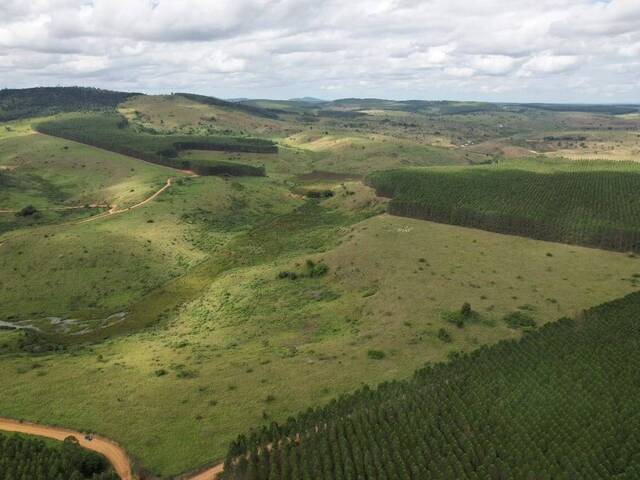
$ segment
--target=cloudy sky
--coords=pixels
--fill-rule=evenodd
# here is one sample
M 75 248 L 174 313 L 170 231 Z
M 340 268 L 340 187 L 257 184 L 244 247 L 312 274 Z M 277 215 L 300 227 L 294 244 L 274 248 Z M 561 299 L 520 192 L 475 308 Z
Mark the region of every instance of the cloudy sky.
M 175 0 L 0 0 L 0 88 L 48 85 L 81 85 L 156 93 L 188 91 L 224 97 L 287 98 L 307 95 L 325 98 L 360 97 L 499 100 L 504 101 L 640 102 L 640 0 Z

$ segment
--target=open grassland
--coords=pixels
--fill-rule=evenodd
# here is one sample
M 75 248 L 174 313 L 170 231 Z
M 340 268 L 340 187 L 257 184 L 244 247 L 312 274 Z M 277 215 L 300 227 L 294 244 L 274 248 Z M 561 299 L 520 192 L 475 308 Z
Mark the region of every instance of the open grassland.
M 548 156 L 568 158 L 574 160 L 593 160 L 640 161 L 640 131 L 612 132 L 607 130 L 598 132 L 569 132 L 554 136 L 547 136 L 540 146 L 540 151 L 547 151 Z
M 0 167 L 10 184 L 0 191 L 0 208 L 20 208 L 31 202 L 36 207 L 70 206 L 97 203 L 125 206 L 141 200 L 151 191 L 164 183 L 169 176 L 181 176 L 180 172 L 170 169 L 148 164 L 135 159 L 74 142 L 34 133 L 0 139 Z M 34 186 L 33 190 L 26 186 L 27 181 Z
M 103 211 L 114 205 L 125 208 L 141 201 L 166 182 L 167 178 L 183 176 L 181 172 L 145 163 L 138 160 L 77 143 L 27 131 L 27 127 L 21 125 L 11 129 L 13 134 L 0 138 L 0 232 L 29 226 L 67 222 Z M 36 207 L 36 215 L 17 217 L 14 213 L 29 205 Z
M 544 131 L 589 131 L 629 138 L 637 120 L 586 112 L 558 112 L 514 106 L 500 108 L 482 103 L 345 101 L 323 106 L 301 102 L 253 102 L 240 109 L 217 99 L 173 97 L 135 97 L 119 107 L 120 113 L 64 114 L 49 124 L 61 136 L 185 168 L 200 165 L 239 165 L 268 174 L 264 177 L 223 178 L 201 177 L 67 140 L 33 133 L 28 121 L 0 125 L 0 206 L 13 210 L 33 203 L 41 217 L 0 216 L 11 227 L 0 233 L 0 376 L 3 382 L 0 411 L 3 415 L 97 431 L 118 441 L 146 467 L 165 477 L 220 460 L 233 437 L 253 427 L 278 421 L 368 384 L 405 378 L 426 362 L 438 362 L 504 339 L 516 339 L 547 322 L 634 291 L 640 284 L 640 260 L 631 255 L 540 241 L 383 214 L 389 201 L 357 180 L 376 170 L 399 169 L 372 177 L 405 185 L 408 177 L 421 197 L 426 180 L 439 179 L 443 197 L 505 194 L 506 201 L 477 202 L 487 212 L 526 207 L 576 236 L 595 226 L 635 228 L 637 166 L 629 162 L 572 162 L 543 158 L 503 161 L 504 154 L 526 155 L 530 147 L 525 141 Z M 143 207 L 80 224 L 76 221 L 107 208 L 91 208 L 69 213 L 49 209 L 87 203 L 128 208 L 165 186 L 169 177 L 172 183 Z M 226 148 L 202 151 L 201 140 Z M 268 146 L 269 151 L 242 151 L 244 146 Z M 270 111 L 251 113 L 255 105 Z M 503 177 L 513 188 L 501 188 Z
M 487 156 L 479 154 L 468 154 L 462 150 L 439 147 L 417 142 L 413 140 L 375 134 L 367 135 L 355 134 L 347 132 L 325 133 L 316 131 L 303 133 L 287 138 L 283 143 L 288 146 L 310 151 L 316 154 L 317 158 L 312 164 L 312 168 L 316 170 L 346 173 L 364 174 L 371 171 L 399 166 L 458 165 L 487 161 Z
M 289 197 L 283 188 L 268 179 L 228 181 L 213 177 L 186 177 L 182 176 L 161 195 L 143 208 L 93 222 L 70 225 L 33 227 L 8 233 L 0 238 L 0 251 L 6 252 L 0 259 L 0 319 L 24 322 L 53 333 L 64 328 L 76 333 L 86 328 L 95 329 L 97 325 L 51 325 L 46 317 L 59 317 L 65 319 L 102 320 L 116 313 L 127 312 L 130 305 L 161 285 L 178 276 L 216 252 L 231 238 L 265 216 L 282 214 L 299 201 Z M 133 323 L 130 316 L 122 326 Z
M 560 316 L 573 314 L 589 306 L 633 291 L 639 260 L 621 254 L 543 242 L 403 218 L 380 215 L 356 224 L 345 207 L 353 195 L 335 196 L 327 206 L 313 201 L 300 210 L 284 215 L 252 229 L 229 244 L 223 256 L 246 260 L 248 266 L 218 276 L 204 292 L 180 309 L 178 317 L 147 330 L 68 353 L 30 357 L 6 356 L 0 364 L 5 394 L 0 399 L 0 408 L 4 415 L 95 430 L 121 442 L 144 465 L 167 476 L 221 458 L 229 441 L 242 431 L 270 420 L 282 421 L 295 412 L 327 401 L 362 384 L 406 377 L 425 362 L 443 360 L 453 351 L 470 351 L 481 345 L 521 335 L 502 319 L 508 313 L 523 312 L 539 324 Z M 466 301 L 478 315 L 459 328 L 454 315 Z M 306 260 L 329 267 L 325 275 L 311 276 Z M 12 342 L 16 332 L 4 332 L 2 344 Z M 281 272 L 295 272 L 297 277 L 279 278 Z
M 291 419 L 286 425 L 255 432 L 249 439 L 243 436 L 230 448 L 224 478 L 238 480 L 276 480 L 290 478 L 337 479 L 372 478 L 423 479 L 548 478 L 632 479 L 640 477 L 640 433 L 635 401 L 639 392 L 635 364 L 639 360 L 637 319 L 640 312 L 640 293 L 634 293 L 625 298 L 590 309 L 578 319 L 563 319 L 525 337 L 518 342 L 506 342 L 455 358 L 448 364 L 430 365 L 417 371 L 412 380 L 381 385 L 377 390 L 362 389 L 356 394 Z
M 177 94 L 168 96 L 153 96 L 135 97 L 125 102 L 119 106 L 119 112 L 128 118 L 130 122 L 146 130 L 152 129 L 167 134 L 216 135 L 253 135 L 269 137 L 285 135 L 287 131 L 298 130 L 293 125 L 271 118 L 266 118 L 236 109 L 208 104 L 195 101 Z
M 391 170 L 372 174 L 369 179 L 379 193 L 392 198 L 389 211 L 394 214 L 413 217 L 554 241 L 594 246 L 623 251 L 640 250 L 640 218 L 637 213 L 640 171 L 634 163 L 621 163 L 608 170 L 602 163 L 569 163 L 556 166 L 550 161 L 545 163 L 522 162 L 497 166 L 476 167 L 472 169 L 415 169 Z M 527 165 L 534 165 L 532 170 L 525 169 Z

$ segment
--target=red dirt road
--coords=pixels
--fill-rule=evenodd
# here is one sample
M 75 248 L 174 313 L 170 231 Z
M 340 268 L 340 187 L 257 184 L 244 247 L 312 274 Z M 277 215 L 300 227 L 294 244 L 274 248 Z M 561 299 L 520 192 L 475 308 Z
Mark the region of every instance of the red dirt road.
M 131 464 L 129 457 L 124 450 L 115 443 L 105 438 L 94 435 L 91 441 L 85 439 L 85 435 L 83 433 L 63 428 L 40 425 L 27 422 L 22 423 L 13 419 L 0 418 L 0 430 L 40 436 L 62 441 L 69 436 L 74 436 L 82 447 L 99 453 L 106 457 L 122 480 L 133 480 Z

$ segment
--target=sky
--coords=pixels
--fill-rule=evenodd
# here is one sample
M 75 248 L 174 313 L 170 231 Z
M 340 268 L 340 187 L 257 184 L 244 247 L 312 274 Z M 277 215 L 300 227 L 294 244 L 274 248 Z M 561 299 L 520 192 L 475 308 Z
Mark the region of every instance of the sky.
M 640 103 L 640 0 L 166 0 L 0 0 L 0 88 L 19 88 L 35 86 L 76 85 L 149 93 L 192 92 L 220 97 L 281 98 L 312 96 L 327 99 L 358 97 L 409 99 L 605 103 Z

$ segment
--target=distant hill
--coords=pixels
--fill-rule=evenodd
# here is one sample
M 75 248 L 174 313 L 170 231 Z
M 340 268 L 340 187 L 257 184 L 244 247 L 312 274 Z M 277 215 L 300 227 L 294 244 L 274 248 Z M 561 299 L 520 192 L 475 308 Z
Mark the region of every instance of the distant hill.
M 113 91 L 83 87 L 39 87 L 26 89 L 6 89 L 0 90 L 0 121 L 9 121 L 24 118 L 50 115 L 63 112 L 111 109 L 129 98 L 140 94 Z
M 531 103 L 527 104 L 516 104 L 519 106 L 528 108 L 558 112 L 573 112 L 596 113 L 616 115 L 635 113 L 640 112 L 640 105 L 601 104 L 559 104 L 537 103 Z
M 278 115 L 274 112 L 258 107 L 250 105 L 223 100 L 215 97 L 186 93 L 175 93 L 175 94 L 199 103 L 221 107 L 225 107 L 229 109 L 238 110 L 253 115 L 273 119 L 277 119 Z
M 325 100 L 314 97 L 303 97 L 299 98 L 293 98 L 288 100 L 294 102 L 311 103 L 327 103 L 327 101 Z

